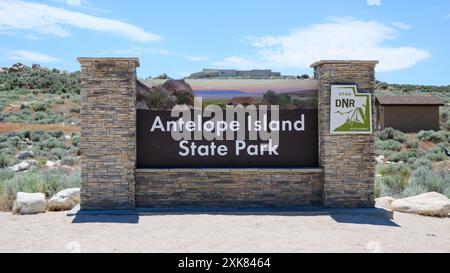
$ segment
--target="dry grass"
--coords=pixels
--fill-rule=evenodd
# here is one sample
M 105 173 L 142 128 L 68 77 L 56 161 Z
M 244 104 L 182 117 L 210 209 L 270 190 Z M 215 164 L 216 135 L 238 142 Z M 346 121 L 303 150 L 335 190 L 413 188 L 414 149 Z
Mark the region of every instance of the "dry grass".
M 47 131 L 60 131 L 60 130 L 68 134 L 70 134 L 73 132 L 80 132 L 80 126 L 73 126 L 62 124 L 36 124 L 16 123 L 0 123 L 0 134 L 15 132 L 24 131 L 30 131 L 32 132 L 40 130 Z

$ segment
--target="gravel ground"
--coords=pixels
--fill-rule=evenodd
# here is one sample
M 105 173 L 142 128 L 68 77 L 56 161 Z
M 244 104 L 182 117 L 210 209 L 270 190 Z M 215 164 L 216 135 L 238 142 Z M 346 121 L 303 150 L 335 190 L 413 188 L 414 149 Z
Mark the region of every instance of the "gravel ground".
M 266 216 L 246 215 L 166 215 L 144 216 L 85 216 L 69 217 L 64 213 L 51 213 L 29 216 L 15 216 L 8 213 L 0 213 L 0 252 L 228 252 L 393 252 L 450 252 L 450 218 L 443 219 L 423 217 L 409 214 L 395 213 L 393 221 L 371 216 L 303 216 L 271 215 Z

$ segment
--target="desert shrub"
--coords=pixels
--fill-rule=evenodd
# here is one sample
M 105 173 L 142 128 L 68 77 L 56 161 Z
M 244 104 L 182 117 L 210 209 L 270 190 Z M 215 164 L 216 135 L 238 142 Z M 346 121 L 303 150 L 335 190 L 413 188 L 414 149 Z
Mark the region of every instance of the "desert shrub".
M 450 200 L 450 187 L 448 187 L 444 192 L 443 194 L 449 198 Z
M 47 109 L 49 106 L 49 104 L 45 102 L 37 102 L 33 103 L 31 107 L 34 112 L 43 112 L 47 111 Z
M 70 113 L 80 113 L 81 112 L 80 108 L 71 108 L 70 111 Z
M 381 177 L 380 179 L 384 186 L 385 187 L 384 192 L 386 193 L 388 192 L 390 196 L 395 196 L 401 193 L 406 189 L 409 184 L 409 180 L 399 175 L 395 175 L 391 176 Z
M 419 186 L 424 188 L 428 192 L 433 192 L 444 193 L 450 186 L 450 175 L 448 171 L 443 169 L 437 172 L 433 169 L 426 168 L 422 167 L 417 169 L 413 174 L 412 181 L 412 186 Z
M 375 181 L 375 197 L 377 198 L 391 195 L 388 188 L 385 185 L 382 179 L 380 178 L 376 178 Z
M 445 132 L 442 131 L 436 132 L 432 130 L 428 131 L 421 131 L 417 134 L 417 138 L 423 141 L 428 141 L 436 143 L 445 142 L 447 141 L 447 137 L 445 133 Z
M 415 196 L 429 192 L 421 185 L 413 184 L 409 186 L 400 194 L 400 196 L 398 197 L 405 198 Z
M 55 138 L 63 138 L 65 135 L 63 131 L 59 130 L 59 131 L 50 132 L 49 134 Z
M 72 145 L 76 147 L 79 147 L 80 143 L 80 140 L 81 138 L 79 133 L 72 133 Z
M 403 144 L 397 141 L 393 140 L 388 140 L 384 141 L 378 140 L 380 141 L 376 141 L 376 148 L 381 150 L 385 150 L 398 151 L 402 150 L 403 146 Z
M 34 193 L 39 192 L 43 193 L 48 197 L 50 197 L 59 191 L 69 188 L 80 187 L 80 173 L 78 172 L 67 174 L 59 170 L 55 170 L 37 171 L 35 170 L 30 172 L 15 175 L 9 179 L 4 180 L 0 180 L 0 206 L 9 210 L 11 209 L 15 198 L 18 192 L 25 192 Z
M 411 163 L 411 167 L 415 170 L 419 168 L 423 168 L 432 169 L 433 167 L 433 162 L 426 158 L 418 158 L 412 165 Z
M 402 164 L 378 164 L 376 168 L 377 173 L 381 175 L 381 176 L 396 175 L 400 175 L 405 177 L 409 177 L 410 173 L 410 170 L 406 165 Z
M 442 110 L 441 115 L 441 121 L 444 123 L 448 123 L 446 122 L 450 121 L 450 109 L 447 108 L 447 109 Z
M 407 135 L 402 132 L 399 131 L 392 128 L 386 128 L 378 133 L 378 135 L 379 139 L 384 141 L 389 140 L 394 140 L 398 142 L 403 143 L 407 140 Z
M 49 158 L 53 160 L 61 160 L 66 157 L 67 157 L 69 153 L 66 149 L 58 148 L 53 148 L 49 153 Z
M 406 165 L 402 164 L 379 164 L 376 169 L 380 177 L 376 177 L 375 186 L 376 194 L 380 194 L 380 196 L 388 196 L 386 195 L 394 196 L 398 195 L 402 192 L 408 187 L 411 175 L 411 170 Z
M 10 164 L 10 160 L 9 158 L 6 154 L 0 153 L 0 169 L 9 167 L 11 163 Z
M 411 149 L 415 149 L 419 148 L 419 144 L 418 141 L 414 140 L 408 140 L 406 143 L 406 148 Z
M 78 164 L 79 162 L 79 160 L 77 158 L 69 156 L 67 156 L 63 158 L 61 162 L 62 165 L 70 166 L 74 166 Z
M 30 106 L 25 104 L 21 104 L 20 109 L 21 110 L 29 110 L 30 108 Z
M 450 120 L 448 121 L 446 121 L 443 126 L 444 129 L 450 131 Z
M 61 142 L 59 141 L 55 138 L 51 137 L 51 138 L 46 139 L 39 144 L 41 150 L 46 150 L 48 151 L 57 147 L 61 147 Z
M 37 130 L 39 131 L 35 131 L 31 136 L 31 140 L 34 142 L 39 142 L 44 140 L 48 138 L 49 136 L 50 135 L 45 132 L 41 130 Z
M 433 161 L 438 161 L 438 162 L 447 160 L 448 158 L 445 153 L 443 149 L 438 147 L 427 151 L 426 152 L 425 157 L 430 160 Z
M 1 187 L 2 183 L 1 185 L 1 181 L 4 181 L 13 178 L 15 174 L 15 172 L 7 168 L 2 168 L 4 169 L 0 169 L 0 187 Z M 1 192 L 1 188 L 0 189 L 0 193 Z
M 401 162 L 399 161 L 407 162 L 411 159 L 413 158 L 417 158 L 423 155 L 423 154 L 424 153 L 419 150 L 405 150 L 407 151 L 395 152 L 386 157 L 387 160 L 395 162 Z

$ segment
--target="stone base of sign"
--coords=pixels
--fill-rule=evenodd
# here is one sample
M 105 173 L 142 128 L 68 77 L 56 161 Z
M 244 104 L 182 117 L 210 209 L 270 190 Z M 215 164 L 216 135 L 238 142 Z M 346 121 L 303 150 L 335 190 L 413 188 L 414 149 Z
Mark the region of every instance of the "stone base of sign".
M 195 169 L 173 169 L 155 170 L 138 169 L 135 174 L 136 188 L 136 207 L 161 208 L 181 207 L 220 208 L 243 208 L 268 207 L 281 208 L 309 206 L 320 206 L 322 202 L 323 173 L 321 169 Z

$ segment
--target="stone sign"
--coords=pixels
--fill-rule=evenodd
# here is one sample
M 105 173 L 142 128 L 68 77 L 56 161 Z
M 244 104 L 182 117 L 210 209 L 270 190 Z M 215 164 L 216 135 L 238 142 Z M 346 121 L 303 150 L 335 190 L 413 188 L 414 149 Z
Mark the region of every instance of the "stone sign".
M 267 104 L 274 106 L 283 104 L 278 121 L 292 128 L 280 133 L 268 156 L 269 139 L 235 139 L 228 143 L 224 140 L 216 140 L 214 149 L 211 139 L 191 140 L 173 138 L 173 134 L 161 130 L 167 122 L 174 121 L 172 114 L 168 115 L 167 109 L 156 109 L 162 105 L 167 108 L 181 98 L 188 106 L 189 112 L 197 110 L 192 104 L 192 94 L 197 88 L 184 88 L 189 81 L 172 82 L 156 87 L 146 87 L 146 93 L 166 98 L 162 103 L 149 100 L 145 102 L 138 100 L 137 87 L 144 85 L 137 80 L 136 73 L 140 61 L 135 58 L 80 58 L 82 83 L 81 94 L 81 206 L 82 210 L 107 209 L 198 207 L 206 208 L 290 207 L 318 206 L 329 207 L 374 207 L 375 147 L 374 138 L 367 126 L 372 119 L 372 96 L 375 86 L 375 71 L 376 61 L 321 61 L 314 64 L 314 79 L 309 81 L 319 90 L 314 94 L 316 102 L 286 101 L 286 97 L 270 93 L 266 94 L 266 103 L 250 97 L 234 99 L 230 97 L 228 102 L 220 101 L 225 105 L 236 107 L 241 104 L 256 104 L 258 109 Z M 336 87 L 346 88 L 339 103 L 333 95 Z M 338 110 L 343 113 L 342 118 L 331 121 Z M 162 124 L 151 130 L 158 115 Z M 303 109 L 298 105 L 316 105 L 313 109 Z M 137 110 L 138 102 L 142 106 L 151 110 Z M 203 94 L 208 95 L 210 90 L 203 89 Z M 214 150 L 220 156 L 210 154 Z M 236 146 L 240 154 L 236 156 Z M 224 118 L 217 121 L 228 121 Z

